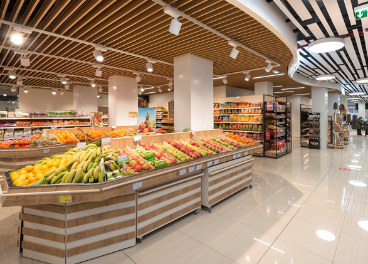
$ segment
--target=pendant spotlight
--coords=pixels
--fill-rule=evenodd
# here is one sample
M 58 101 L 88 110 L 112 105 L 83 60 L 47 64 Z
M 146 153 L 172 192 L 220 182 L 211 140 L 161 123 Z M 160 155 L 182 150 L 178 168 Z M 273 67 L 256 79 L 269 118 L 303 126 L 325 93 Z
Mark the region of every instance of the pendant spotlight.
M 16 77 L 16 76 L 13 70 L 9 71 L 9 78 L 11 79 L 15 79 Z
M 169 6 L 164 8 L 164 13 L 165 13 L 173 17 L 173 18 L 171 21 L 170 27 L 169 28 L 169 32 L 176 35 L 180 35 L 179 34 L 181 27 L 182 23 L 181 23 L 177 20 L 180 15 L 180 12 Z
M 162 92 L 162 90 L 159 86 L 158 90 L 161 94 Z
M 11 40 L 15 45 L 19 45 L 23 43 L 23 37 L 21 33 L 22 32 L 30 34 L 33 33 L 31 32 L 33 31 L 28 28 L 20 26 L 13 26 L 13 30 L 14 30 L 11 34 Z
M 98 98 L 102 97 L 98 94 L 97 97 Z
M 270 61 L 268 60 L 266 60 L 266 63 L 268 63 L 268 65 L 265 69 L 266 72 L 270 72 L 271 71 L 273 67 Z
M 96 85 L 94 80 L 92 80 L 90 84 L 91 84 L 91 87 L 95 87 Z
M 169 86 L 171 87 L 173 84 L 172 79 L 170 79 L 168 85 Z
M 12 85 L 11 92 L 16 92 L 16 88 L 17 89 L 14 85 L 13 87 Z
M 243 74 L 246 74 L 245 81 L 249 81 L 251 77 L 250 72 L 248 71 L 243 71 Z
M 136 79 L 137 84 L 138 83 L 141 81 L 142 77 L 140 73 L 136 71 L 133 71 L 133 73 L 137 75 L 135 81 Z
M 28 93 L 28 90 L 25 86 L 24 89 L 24 93 Z
M 102 73 L 101 67 L 103 66 L 101 64 L 93 63 L 92 66 L 93 67 L 97 68 L 95 74 L 97 77 L 101 77 Z
M 64 91 L 61 90 L 60 93 L 60 95 L 64 95 Z
M 67 85 L 68 80 L 69 79 L 67 79 L 65 74 L 58 74 L 58 75 L 61 79 L 60 78 L 61 83 L 65 85 L 66 83 Z
M 138 94 L 141 95 L 142 95 L 142 93 L 139 89 L 138 91 Z
M 168 91 L 171 91 L 172 89 L 171 85 L 168 89 Z
M 29 66 L 30 66 L 30 61 L 29 57 L 27 57 L 29 53 L 27 51 L 19 50 L 14 50 L 14 53 L 23 55 L 20 58 L 21 65 L 26 67 Z
M 55 95 L 56 95 L 56 90 L 54 89 L 52 89 L 52 94 Z
M 68 83 L 66 84 L 65 85 L 65 90 L 69 90 L 70 86 Z
M 101 62 L 105 59 L 104 58 L 102 54 L 101 51 L 107 51 L 107 48 L 103 46 L 96 45 L 95 47 L 95 51 L 93 53 L 94 56 L 97 61 Z
M 227 76 L 223 76 L 222 80 L 224 84 L 227 84 L 228 83 L 227 78 Z
M 18 76 L 17 83 L 17 85 L 22 86 L 23 84 L 23 80 L 25 77 Z
M 141 90 L 139 91 L 144 92 L 144 88 L 143 87 L 139 89 Z
M 236 49 L 238 45 L 239 44 L 234 41 L 229 41 L 228 44 L 233 47 L 232 52 L 231 50 L 230 56 L 231 58 L 236 59 L 239 53 L 240 52 Z
M 101 87 L 99 87 L 98 90 L 99 93 L 102 93 L 103 92 L 103 88 Z
M 152 63 L 156 63 L 156 60 L 152 59 L 148 59 L 147 61 L 149 62 L 146 64 L 146 67 L 148 72 L 152 72 L 153 70 L 153 68 Z

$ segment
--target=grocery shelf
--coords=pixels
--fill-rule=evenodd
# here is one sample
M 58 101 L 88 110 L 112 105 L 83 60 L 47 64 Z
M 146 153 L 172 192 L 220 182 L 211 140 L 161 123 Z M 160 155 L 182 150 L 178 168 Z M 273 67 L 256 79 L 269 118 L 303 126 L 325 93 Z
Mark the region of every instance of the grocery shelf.
M 246 107 L 244 108 L 214 108 L 214 110 L 219 110 L 234 109 L 260 109 L 264 107 Z
M 227 123 L 232 123 L 247 124 L 263 124 L 263 122 L 234 122 L 230 121 L 228 122 L 213 122 L 216 123 L 222 123 L 220 124 Z
M 60 120 L 58 119 L 90 119 L 90 117 L 35 117 L 33 118 L 0 118 L 0 123 L 2 119 L 3 120 L 34 120 L 47 119 L 49 120 L 56 119 Z
M 0 127 L 0 129 L 17 129 L 34 128 L 44 128 L 51 127 L 51 128 L 55 127 L 56 128 L 61 127 L 65 128 L 63 127 L 89 127 L 92 125 L 88 124 L 90 125 L 60 125 L 44 126 L 36 126 L 20 127 Z
M 214 116 L 222 116 L 237 115 L 242 115 L 251 116 L 262 115 L 262 113 L 254 114 L 250 114 L 244 113 L 242 114 L 214 114 Z
M 225 131 L 236 132 L 240 132 L 255 133 L 263 133 L 263 131 L 252 131 L 238 130 L 222 130 Z

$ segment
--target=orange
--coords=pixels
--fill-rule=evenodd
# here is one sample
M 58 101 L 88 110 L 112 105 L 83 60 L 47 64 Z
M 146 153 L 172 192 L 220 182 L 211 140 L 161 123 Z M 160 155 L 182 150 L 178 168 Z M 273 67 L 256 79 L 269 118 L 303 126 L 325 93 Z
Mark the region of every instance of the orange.
M 24 185 L 28 185 L 29 183 L 28 179 L 24 180 L 23 183 Z
M 25 169 L 28 173 L 29 172 L 33 171 L 34 167 L 30 165 L 29 165 L 25 167 Z
M 27 177 L 26 174 L 22 174 L 16 179 L 22 181 L 26 180 Z
M 48 169 L 48 166 L 46 165 L 42 165 L 42 169 L 44 170 Z
M 14 171 L 10 173 L 10 175 L 13 179 L 13 177 L 18 177 L 19 176 L 19 172 L 18 171 Z
M 46 163 L 46 164 L 48 167 L 52 167 L 52 161 L 50 160 L 49 159 Z
M 24 186 L 25 185 L 24 182 L 20 182 L 15 186 Z
M 23 182 L 21 181 L 17 179 L 18 180 L 13 181 L 13 183 L 16 187 L 17 185 L 18 187 L 19 183 Z
M 31 183 L 33 183 L 37 181 L 36 177 L 30 177 L 29 179 L 28 177 L 28 182 Z
M 24 174 L 28 172 L 23 168 L 23 170 L 22 168 L 19 172 L 20 174 Z
M 43 178 L 44 174 L 42 173 L 37 173 L 35 176 L 37 180 L 39 180 Z

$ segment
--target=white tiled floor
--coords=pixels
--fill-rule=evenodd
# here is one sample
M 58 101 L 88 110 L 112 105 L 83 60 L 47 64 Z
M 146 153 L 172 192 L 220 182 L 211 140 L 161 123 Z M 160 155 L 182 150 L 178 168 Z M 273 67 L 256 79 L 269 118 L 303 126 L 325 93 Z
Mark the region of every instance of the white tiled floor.
M 368 186 L 355 186 L 351 184 L 356 182 L 368 184 L 368 162 L 368 138 L 353 136 L 350 145 L 341 150 L 311 150 L 304 148 L 295 148 L 292 153 L 277 160 L 266 158 L 255 158 L 253 190 L 248 188 L 239 192 L 213 207 L 211 215 L 204 209 L 197 215 L 191 214 L 145 237 L 143 241 L 134 247 L 92 260 L 84 263 L 143 264 L 161 264 L 165 263 L 176 264 L 231 264 L 235 263 L 286 264 L 353 264 L 368 263 Z M 17 256 L 16 244 L 19 208 L 0 208 L 0 264 L 4 263 L 11 264 L 15 263 L 34 264 L 41 262 Z M 319 230 L 327 231 L 335 237 L 330 242 L 316 235 Z M 338 168 L 350 168 L 352 171 L 342 171 Z

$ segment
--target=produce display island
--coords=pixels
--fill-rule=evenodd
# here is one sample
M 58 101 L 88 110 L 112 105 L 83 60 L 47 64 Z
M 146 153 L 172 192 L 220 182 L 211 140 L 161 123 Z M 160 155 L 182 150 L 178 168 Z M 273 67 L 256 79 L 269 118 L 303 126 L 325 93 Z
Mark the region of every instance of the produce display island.
M 89 184 L 64 184 L 32 185 L 24 187 L 13 186 L 8 172 L 1 178 L 1 202 L 4 207 L 13 206 L 23 206 L 20 214 L 21 224 L 19 231 L 19 252 L 28 257 L 49 263 L 77 263 L 135 245 L 137 239 L 142 240 L 145 235 L 191 212 L 199 212 L 203 205 L 211 211 L 211 206 L 240 190 L 252 184 L 252 154 L 259 153 L 262 149 L 262 145 L 258 144 L 225 151 L 160 168 L 153 169 L 112 180 Z M 187 140 L 195 140 L 199 137 L 222 136 L 222 129 L 157 135 L 143 136 L 139 144 L 163 143 L 172 140 L 179 142 Z M 17 161 L 24 156 L 38 155 L 36 160 L 43 156 L 63 153 L 76 145 L 49 147 L 50 153 L 44 153 L 42 149 L 11 153 Z M 112 149 L 138 148 L 132 137 L 125 138 L 112 138 L 110 145 Z M 9 171 L 20 167 L 14 167 L 7 170 Z

